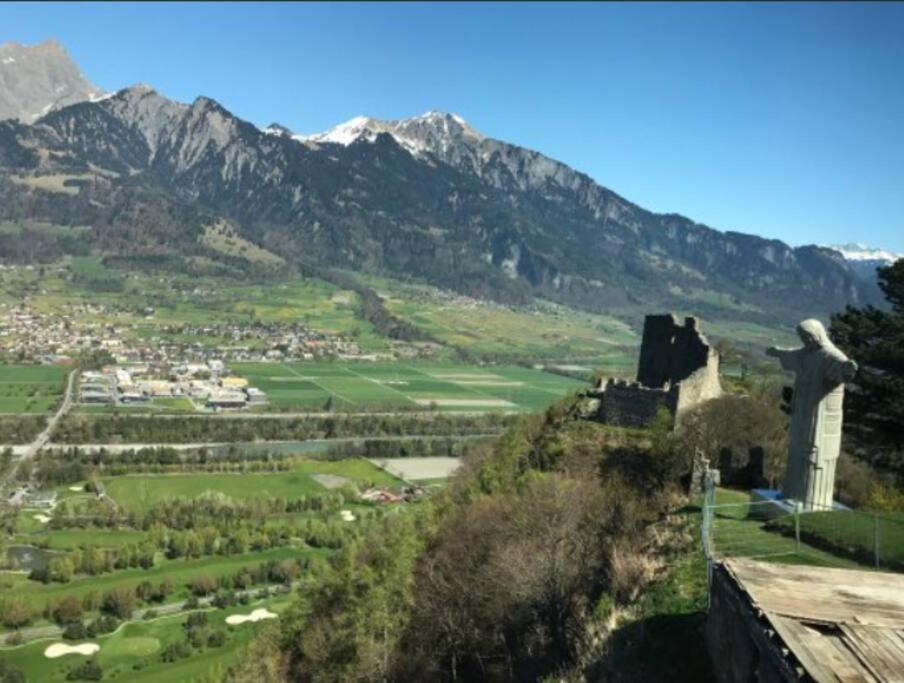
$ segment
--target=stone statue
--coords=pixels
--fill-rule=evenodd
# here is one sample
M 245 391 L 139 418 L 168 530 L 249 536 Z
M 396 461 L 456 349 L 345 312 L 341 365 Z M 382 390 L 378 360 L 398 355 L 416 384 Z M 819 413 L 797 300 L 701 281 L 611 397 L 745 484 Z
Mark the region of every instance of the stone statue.
M 844 383 L 852 379 L 858 366 L 831 343 L 823 325 L 818 320 L 810 319 L 799 323 L 797 330 L 804 347 L 797 349 L 768 348 L 766 354 L 779 359 L 783 368 L 796 374 L 792 403 L 789 439 L 789 453 L 782 498 L 793 499 L 801 503 L 805 509 L 832 509 L 836 461 L 840 453 Z

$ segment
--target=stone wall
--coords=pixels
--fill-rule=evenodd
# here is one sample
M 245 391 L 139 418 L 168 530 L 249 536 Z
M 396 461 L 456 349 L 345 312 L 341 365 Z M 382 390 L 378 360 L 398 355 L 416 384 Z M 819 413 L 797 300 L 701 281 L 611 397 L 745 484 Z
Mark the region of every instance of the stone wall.
M 653 421 L 660 406 L 666 407 L 674 415 L 678 399 L 678 392 L 673 389 L 647 388 L 635 383 L 628 383 L 623 380 L 609 380 L 600 390 L 600 407 L 598 417 L 603 422 L 616 425 L 638 427 L 649 425 Z
M 682 327 L 671 313 L 663 315 L 648 315 L 645 319 L 637 376 L 637 382 L 648 387 L 663 387 L 681 382 L 711 362 L 711 355 L 715 353 L 699 330 L 697 318 L 686 317 Z M 715 358 L 717 366 L 719 360 L 716 354 Z
M 788 683 L 801 680 L 789 666 L 770 634 L 772 630 L 767 622 L 755 614 L 747 597 L 721 565 L 716 564 L 713 569 L 710 587 L 709 609 L 705 630 L 705 638 L 715 678 L 720 683 Z
M 678 422 L 684 412 L 703 402 L 720 396 L 722 392 L 719 377 L 719 356 L 699 330 L 697 318 L 688 317 L 681 326 L 672 314 L 646 316 L 636 382 L 630 384 L 624 381 L 610 380 L 603 382 L 589 395 L 601 401 L 597 419 L 607 423 L 625 426 L 642 426 L 650 424 L 660 406 L 667 407 Z

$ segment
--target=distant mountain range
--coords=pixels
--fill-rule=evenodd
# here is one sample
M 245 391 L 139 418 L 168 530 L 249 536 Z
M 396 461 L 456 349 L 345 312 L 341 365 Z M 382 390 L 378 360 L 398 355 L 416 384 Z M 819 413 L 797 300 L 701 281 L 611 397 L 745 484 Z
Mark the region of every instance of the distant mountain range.
M 187 105 L 173 101 L 142 84 L 107 95 L 89 85 L 56 43 L 31 48 L 2 46 L 0 55 L 16 55 L 0 67 L 0 77 L 17 86 L 6 91 L 0 116 L 20 119 L 0 122 L 0 219 L 89 225 L 94 247 L 132 259 L 199 263 L 224 258 L 208 238 L 213 227 L 228 224 L 232 235 L 279 256 L 290 267 L 311 268 L 338 267 L 400 277 L 415 277 L 472 295 L 522 303 L 537 296 L 593 310 L 632 311 L 670 308 L 746 318 L 790 319 L 880 300 L 875 284 L 858 277 L 841 252 L 816 245 L 792 248 L 780 241 L 713 229 L 676 214 L 655 214 L 632 203 L 579 172 L 537 152 L 486 137 L 457 115 L 433 111 L 396 122 L 359 117 L 322 134 L 301 136 L 276 123 L 261 131 L 204 96 Z M 30 73 L 42 74 L 31 89 Z M 60 87 L 66 98 L 51 98 Z

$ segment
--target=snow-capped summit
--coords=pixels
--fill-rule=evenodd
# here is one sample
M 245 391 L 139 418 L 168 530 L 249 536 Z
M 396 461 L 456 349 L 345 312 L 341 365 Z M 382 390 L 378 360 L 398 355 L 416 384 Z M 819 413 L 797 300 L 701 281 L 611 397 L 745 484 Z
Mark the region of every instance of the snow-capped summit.
M 482 135 L 475 130 L 459 115 L 431 110 L 419 116 L 396 120 L 382 120 L 364 116 L 357 116 L 327 131 L 321 133 L 295 137 L 300 141 L 314 143 L 333 143 L 347 146 L 358 140 L 373 141 L 381 133 L 388 133 L 403 147 L 417 157 L 429 152 L 441 156 L 452 146 L 459 142 L 468 141 L 476 142 L 483 139 Z
M 279 137 L 286 137 L 290 138 L 294 137 L 294 133 L 288 128 L 278 123 L 272 123 L 262 131 L 268 135 Z
M 857 243 L 849 243 L 841 245 L 832 245 L 830 248 L 842 254 L 847 261 L 880 261 L 888 263 L 892 263 L 903 257 L 904 259 L 904 254 L 896 253 L 881 249 L 873 248 L 863 244 Z
M 877 268 L 889 265 L 904 257 L 904 254 L 896 253 L 886 250 L 874 248 L 858 243 L 849 243 L 841 245 L 833 245 L 829 247 L 842 255 L 849 265 L 859 276 L 868 280 L 875 278 Z

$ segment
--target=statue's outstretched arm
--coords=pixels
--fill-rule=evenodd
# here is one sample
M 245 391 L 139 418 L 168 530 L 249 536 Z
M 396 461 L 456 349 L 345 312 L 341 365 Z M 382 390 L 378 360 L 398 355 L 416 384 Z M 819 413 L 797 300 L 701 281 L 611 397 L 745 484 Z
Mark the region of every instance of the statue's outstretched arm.
M 789 371 L 797 371 L 799 364 L 799 358 L 800 354 L 803 349 L 788 349 L 773 346 L 766 349 L 766 355 L 778 358 L 783 368 Z
M 856 362 L 845 357 L 831 357 L 826 368 L 827 375 L 833 380 L 839 382 L 848 382 L 852 380 L 856 374 L 858 367 Z

